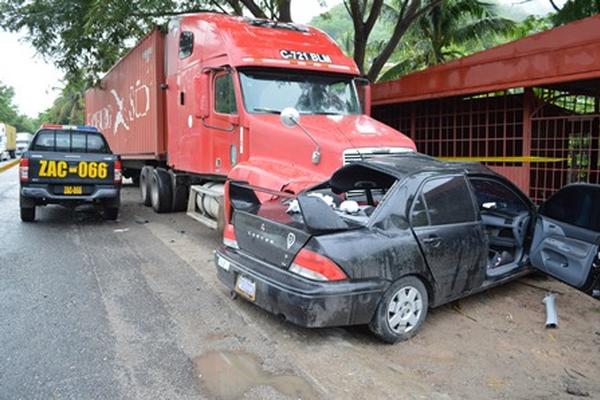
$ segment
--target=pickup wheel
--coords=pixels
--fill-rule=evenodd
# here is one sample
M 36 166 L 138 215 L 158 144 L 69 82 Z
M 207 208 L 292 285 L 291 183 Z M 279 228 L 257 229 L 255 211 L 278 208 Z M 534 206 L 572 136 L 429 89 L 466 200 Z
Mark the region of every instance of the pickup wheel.
M 140 173 L 139 180 L 139 184 L 142 202 L 145 206 L 152 206 L 151 197 L 151 179 L 154 169 L 149 166 L 144 166 Z
M 151 175 L 150 190 L 151 204 L 155 212 L 160 213 L 170 212 L 172 208 L 172 197 L 173 199 L 171 184 L 171 179 L 169 173 L 165 170 L 161 168 L 156 168 Z
M 117 207 L 105 207 L 103 211 L 103 218 L 106 220 L 110 220 L 115 221 L 118 217 L 119 212 L 119 208 Z
M 35 219 L 35 207 L 21 207 L 20 210 L 20 216 L 22 221 L 25 222 L 33 222 Z
M 383 296 L 369 325 L 370 330 L 378 337 L 384 341 L 391 344 L 406 340 L 414 336 L 420 329 L 426 317 L 428 309 L 428 294 L 424 285 L 421 280 L 414 276 L 408 276 L 400 279 L 393 283 L 386 291 Z

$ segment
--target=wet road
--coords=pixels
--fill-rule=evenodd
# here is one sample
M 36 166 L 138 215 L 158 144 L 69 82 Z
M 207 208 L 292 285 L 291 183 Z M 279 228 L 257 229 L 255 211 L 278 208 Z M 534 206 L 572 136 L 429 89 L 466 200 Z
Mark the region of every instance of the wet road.
M 365 328 L 305 330 L 283 322 L 243 301 L 232 301 L 215 276 L 211 253 L 218 243 L 215 234 L 181 213 L 157 215 L 139 204 L 135 188 L 124 188 L 121 216 L 117 222 L 104 222 L 94 209 L 70 210 L 55 206 L 38 209 L 37 222 L 28 225 L 19 221 L 17 167 L 0 174 L 0 399 L 40 399 L 57 398 L 94 399 L 313 398 L 451 399 L 456 398 L 568 398 L 567 385 L 599 395 L 600 309 L 596 302 L 551 280 L 534 281 L 537 286 L 554 288 L 564 294 L 558 297 L 559 317 L 568 328 L 550 332 L 543 329 L 543 291 L 516 283 L 432 311 L 423 331 L 412 341 L 394 346 L 383 345 L 373 339 Z

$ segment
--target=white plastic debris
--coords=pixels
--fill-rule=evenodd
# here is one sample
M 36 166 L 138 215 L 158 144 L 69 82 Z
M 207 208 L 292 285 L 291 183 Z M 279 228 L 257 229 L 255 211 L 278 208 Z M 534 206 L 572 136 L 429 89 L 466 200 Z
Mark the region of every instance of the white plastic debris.
M 329 195 L 325 195 L 321 193 L 315 192 L 307 195 L 311 197 L 316 197 L 320 199 L 324 202 L 330 207 L 335 208 L 335 205 L 333 197 Z M 286 212 L 290 214 L 299 213 L 300 209 L 297 199 L 293 199 L 289 204 Z
M 350 214 L 354 214 L 358 212 L 359 210 L 359 205 L 356 201 L 352 200 L 344 200 L 340 205 L 340 210 L 346 213 Z
M 555 302 L 556 294 L 550 293 L 544 297 L 543 302 L 546 307 L 546 325 L 545 323 L 546 328 L 558 328 L 558 317 Z

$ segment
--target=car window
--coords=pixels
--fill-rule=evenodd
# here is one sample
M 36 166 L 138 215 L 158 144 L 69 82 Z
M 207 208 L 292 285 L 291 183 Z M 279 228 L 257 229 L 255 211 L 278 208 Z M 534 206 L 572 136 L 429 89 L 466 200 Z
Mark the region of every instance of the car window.
M 479 209 L 482 209 L 484 203 L 495 203 L 497 209 L 509 211 L 517 214 L 529 209 L 526 203 L 521 198 L 505 185 L 493 179 L 470 178 L 469 181 L 473 189 Z
M 414 201 L 412 210 L 411 215 L 411 223 L 413 227 L 426 226 L 429 224 L 428 218 L 424 203 L 421 194 Z
M 218 75 L 215 81 L 215 98 L 214 102 L 215 106 L 215 112 L 223 114 L 237 114 L 237 110 L 233 82 L 231 74 Z
M 440 225 L 475 221 L 476 215 L 472 199 L 464 177 L 460 176 L 454 176 L 452 177 L 447 177 L 431 179 L 424 184 L 422 190 L 422 194 L 431 225 Z
M 600 204 L 600 188 L 584 185 L 576 185 L 572 186 L 568 186 L 560 190 L 544 203 L 539 213 L 543 215 L 561 222 L 596 231 L 600 231 L 600 209 L 594 205 Z
M 97 153 L 110 154 L 110 149 L 106 141 L 100 133 L 64 130 L 45 130 L 37 133 L 30 147 L 30 151 L 45 151 L 93 153 Z
M 192 32 L 188 31 L 184 31 L 180 33 L 179 46 L 179 57 L 182 59 L 189 57 L 193 53 L 194 36 Z

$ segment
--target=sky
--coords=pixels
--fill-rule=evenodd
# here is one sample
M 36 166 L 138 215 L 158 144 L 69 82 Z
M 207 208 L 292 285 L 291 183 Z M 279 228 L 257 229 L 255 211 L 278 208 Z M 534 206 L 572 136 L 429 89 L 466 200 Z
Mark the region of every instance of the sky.
M 0 32 L 0 80 L 3 84 L 12 86 L 15 90 L 15 97 L 14 102 L 18 107 L 21 113 L 34 117 L 51 106 L 53 101 L 58 95 L 62 73 L 53 66 L 51 62 L 44 61 L 29 44 L 23 39 L 24 34 Z M 297 0 L 292 2 L 292 16 L 295 22 L 307 23 L 315 16 L 342 2 L 342 0 Z M 498 0 L 502 2 L 521 8 L 529 14 L 544 15 L 552 10 L 548 0 Z M 557 4 L 561 5 L 565 0 L 558 0 Z

